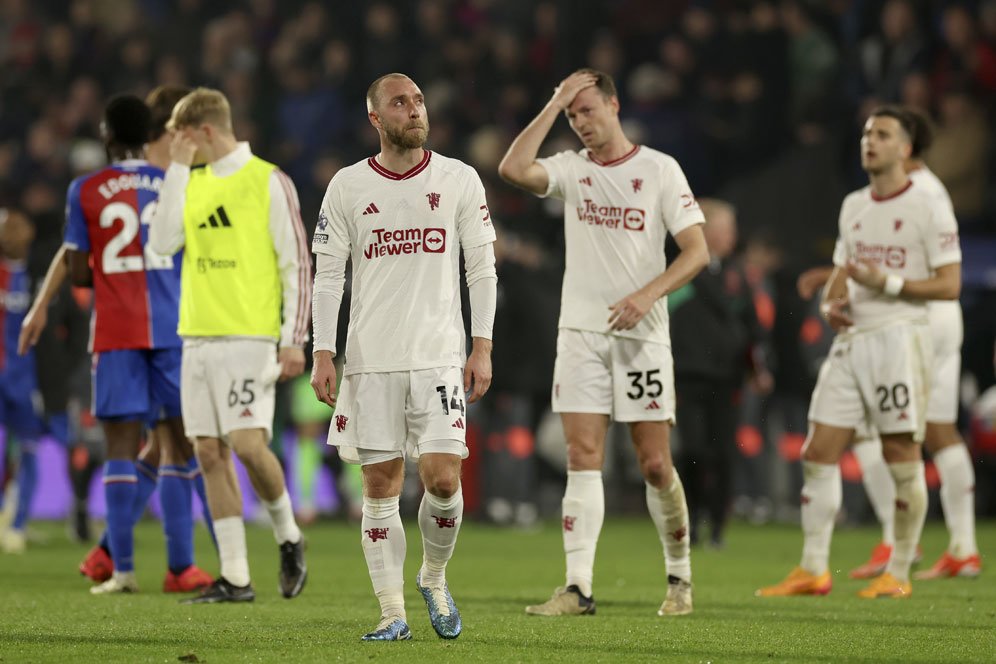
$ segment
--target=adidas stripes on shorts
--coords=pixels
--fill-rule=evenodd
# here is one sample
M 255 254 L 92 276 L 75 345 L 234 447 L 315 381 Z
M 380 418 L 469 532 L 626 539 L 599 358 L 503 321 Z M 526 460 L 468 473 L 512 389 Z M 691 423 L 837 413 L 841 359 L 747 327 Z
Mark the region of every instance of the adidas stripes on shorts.
M 552 401 L 553 412 L 567 412 L 605 414 L 619 422 L 660 421 L 675 422 L 675 396 L 672 354 L 667 345 L 590 331 L 561 328 L 558 334 Z
M 349 374 L 342 378 L 327 443 L 338 447 L 340 457 L 347 462 L 366 465 L 403 457 L 416 458 L 423 453 L 447 453 L 466 458 L 466 408 L 462 368 L 451 366 L 409 371 Z

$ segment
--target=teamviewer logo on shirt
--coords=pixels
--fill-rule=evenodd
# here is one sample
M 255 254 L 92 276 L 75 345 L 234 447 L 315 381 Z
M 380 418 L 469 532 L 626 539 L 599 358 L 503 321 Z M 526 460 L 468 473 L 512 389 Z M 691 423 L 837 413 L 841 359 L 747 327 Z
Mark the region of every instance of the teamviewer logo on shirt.
M 424 251 L 427 253 L 443 253 L 445 250 L 445 229 L 430 228 L 426 229 L 423 237 Z
M 641 209 L 631 208 L 627 208 L 624 213 L 623 221 L 624 225 L 627 230 L 638 231 L 644 230 L 645 222 L 645 211 Z

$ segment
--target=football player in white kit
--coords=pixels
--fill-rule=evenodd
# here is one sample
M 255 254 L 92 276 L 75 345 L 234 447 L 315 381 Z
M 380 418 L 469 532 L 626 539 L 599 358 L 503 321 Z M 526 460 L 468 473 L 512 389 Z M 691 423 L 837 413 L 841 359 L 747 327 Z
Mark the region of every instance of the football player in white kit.
M 841 504 L 840 458 L 852 441 L 855 430 L 867 417 L 881 435 L 884 458 L 896 487 L 895 544 L 885 572 L 857 594 L 863 598 L 911 596 L 909 573 L 926 514 L 927 494 L 921 450 L 926 425 L 929 381 L 933 355 L 926 305 L 928 300 L 954 300 L 959 296 L 961 255 L 953 210 L 927 188 L 913 184 L 903 166 L 911 155 L 917 122 L 901 108 L 883 107 L 873 112 L 865 124 L 861 142 L 861 161 L 871 185 L 848 195 L 842 205 L 834 257 L 835 268 L 823 296 L 821 311 L 838 334 L 821 369 L 810 407 L 810 429 L 803 454 L 804 484 L 801 496 L 804 545 L 801 563 L 780 583 L 756 591 L 759 596 L 820 595 L 830 592 L 829 551 L 835 516 Z
M 602 474 L 605 439 L 610 419 L 628 423 L 646 486 L 646 502 L 664 550 L 668 590 L 658 615 L 682 615 L 693 611 L 687 506 L 682 485 L 672 463 L 668 439 L 675 416 L 674 382 L 665 296 L 692 279 L 709 261 L 701 225 L 705 220 L 678 163 L 668 155 L 632 143 L 622 131 L 615 85 L 607 74 L 582 68 L 562 81 L 543 110 L 513 142 L 498 169 L 504 179 L 541 197 L 551 196 L 565 201 L 566 262 L 552 398 L 553 410 L 560 413 L 567 441 L 568 471 L 562 519 L 567 581 L 546 603 L 526 607 L 527 614 L 549 616 L 595 613 L 592 585 L 595 551 L 604 516 Z M 561 111 L 585 147 L 579 152 L 567 151 L 537 160 L 538 150 Z M 682 251 L 672 265 L 665 265 L 664 242 L 669 231 Z
M 933 344 L 934 356 L 927 410 L 927 423 L 924 444 L 934 460 L 941 482 L 941 499 L 945 520 L 950 536 L 948 548 L 931 568 L 914 573 L 914 579 L 947 578 L 957 576 L 977 576 L 982 570 L 975 535 L 974 492 L 975 477 L 970 455 L 957 429 L 958 400 L 963 320 L 959 300 L 934 300 L 928 302 L 928 316 Z M 883 527 L 883 538 L 875 547 L 868 561 L 850 572 L 851 578 L 873 578 L 885 571 L 894 543 L 895 486 L 882 455 L 882 445 L 874 428 L 863 423 L 857 427 L 852 449 L 862 469 L 862 479 L 875 513 Z M 904 167 L 914 185 L 930 191 L 953 209 L 948 192 L 943 184 L 923 162 L 923 154 L 931 145 L 932 131 L 927 119 L 915 110 L 905 109 L 917 123 L 910 156 Z M 815 268 L 802 275 L 799 280 L 800 294 L 807 299 L 828 280 L 832 268 Z
M 380 154 L 338 171 L 328 186 L 313 241 L 317 259 L 313 313 L 315 345 L 312 384 L 318 399 L 336 409 L 328 437 L 344 460 L 361 464 L 364 493 L 361 542 L 374 590 L 381 607 L 381 621 L 363 640 L 391 641 L 411 639 L 404 606 L 403 577 L 406 543 L 399 507 L 405 457 L 416 458 L 425 490 L 418 516 L 425 556 L 415 584 L 426 603 L 433 628 L 443 638 L 456 638 L 462 630 L 462 620 L 445 581 L 445 567 L 454 549 L 463 514 L 460 472 L 466 449 L 465 391 L 470 391 L 469 403 L 479 400 L 491 382 L 491 335 L 496 303 L 495 234 L 480 177 L 469 165 L 423 149 L 430 128 L 421 89 L 404 74 L 387 74 L 371 84 L 367 94 L 368 118 L 380 135 Z M 346 263 L 351 258 L 353 279 L 344 374 L 337 400 L 333 360 Z M 459 255 L 462 248 L 472 312 L 473 349 L 466 361 L 459 278 Z

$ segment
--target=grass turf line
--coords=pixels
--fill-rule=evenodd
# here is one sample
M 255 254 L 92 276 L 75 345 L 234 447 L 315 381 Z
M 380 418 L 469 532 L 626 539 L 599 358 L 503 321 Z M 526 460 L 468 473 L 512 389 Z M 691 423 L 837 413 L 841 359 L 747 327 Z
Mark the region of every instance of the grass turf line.
M 87 548 L 66 541 L 61 523 L 37 524 L 48 543 L 31 545 L 26 556 L 0 556 L 0 662 L 179 662 L 293 662 L 366 660 L 416 662 L 537 662 L 667 661 L 686 662 L 990 662 L 996 649 L 996 584 L 988 567 L 981 578 L 915 582 L 911 600 L 860 600 L 854 595 L 865 583 L 847 579 L 847 571 L 865 560 L 879 534 L 872 528 L 836 532 L 831 557 L 835 588 L 823 598 L 754 598 L 753 589 L 780 580 L 799 559 L 802 535 L 797 527 L 733 525 L 724 550 L 694 549 L 695 613 L 666 620 L 655 615 L 666 590 L 660 546 L 649 519 L 608 519 L 602 532 L 595 572 L 598 615 L 549 619 L 525 616 L 523 606 L 545 600 L 563 578 L 561 538 L 555 522 L 534 533 L 497 529 L 470 522 L 463 526 L 447 579 L 464 618 L 464 634 L 449 643 L 436 638 L 413 580 L 422 555 L 417 526 L 409 521 L 405 592 L 413 641 L 395 644 L 359 643 L 359 637 L 377 623 L 378 611 L 360 550 L 358 525 L 321 524 L 306 531 L 310 577 L 304 593 L 295 600 L 283 600 L 277 588 L 277 548 L 268 529 L 249 527 L 249 555 L 258 601 L 249 605 L 179 606 L 177 596 L 160 593 L 166 553 L 158 522 L 144 521 L 137 530 L 136 557 L 141 594 L 94 598 L 75 568 Z M 926 565 L 939 555 L 948 540 L 942 524 L 931 522 L 922 538 Z M 197 561 L 213 575 L 218 569 L 217 557 L 203 527 L 197 526 Z M 981 551 L 996 551 L 996 522 L 978 524 Z

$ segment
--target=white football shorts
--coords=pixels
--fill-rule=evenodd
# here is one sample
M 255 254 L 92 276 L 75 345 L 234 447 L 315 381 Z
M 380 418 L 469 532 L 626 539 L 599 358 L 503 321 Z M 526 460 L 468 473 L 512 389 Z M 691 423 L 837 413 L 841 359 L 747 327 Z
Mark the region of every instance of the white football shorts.
M 961 349 L 964 334 L 962 313 L 960 303 L 956 301 L 933 301 L 928 304 L 928 318 L 934 350 L 934 361 L 930 381 L 927 415 L 927 422 L 946 423 L 957 422 L 960 387 Z
M 675 396 L 672 355 L 667 345 L 595 332 L 561 328 L 558 334 L 552 401 L 553 412 L 606 414 L 617 422 L 668 421 L 675 423 Z
M 186 436 L 224 438 L 232 431 L 259 428 L 266 430 L 267 440 L 271 436 L 275 401 L 275 385 L 282 369 L 277 361 L 276 342 L 260 339 L 228 338 L 209 339 L 200 338 L 184 342 L 181 370 L 181 403 Z
M 866 419 L 882 434 L 912 433 L 915 441 L 922 442 L 926 419 L 928 373 L 931 367 L 932 345 L 928 325 L 904 322 L 897 323 L 869 331 L 838 334 L 821 368 L 809 409 L 809 420 L 836 427 L 859 429 Z
M 463 386 L 463 368 L 453 366 L 411 371 L 351 374 L 342 378 L 327 443 L 339 447 L 340 457 L 347 462 L 367 465 L 404 457 L 416 459 L 423 453 L 445 453 L 467 458 L 466 436 L 465 397 Z
M 934 423 L 952 423 L 957 422 L 960 386 L 961 348 L 963 340 L 963 319 L 960 303 L 956 301 L 935 301 L 928 304 L 928 319 L 933 347 L 933 363 L 930 375 L 926 421 Z M 867 420 L 857 427 L 855 436 L 857 440 L 867 439 L 872 435 Z

